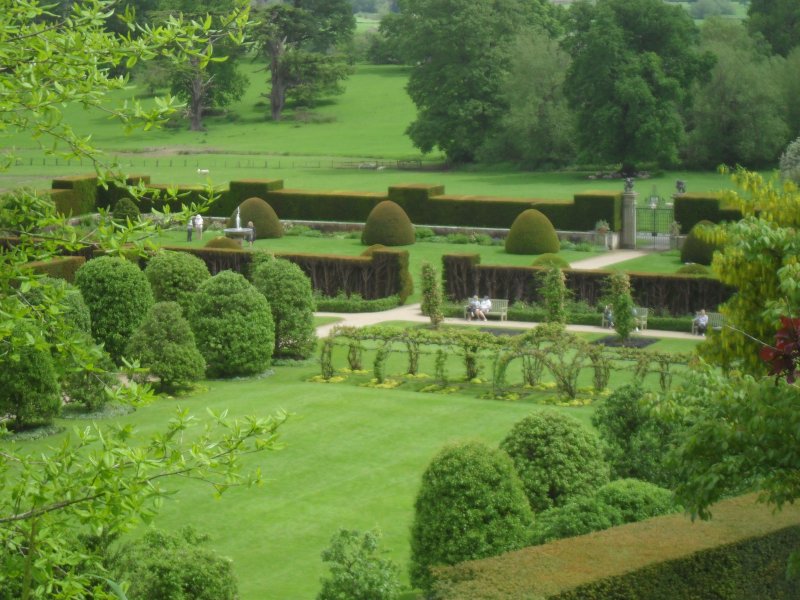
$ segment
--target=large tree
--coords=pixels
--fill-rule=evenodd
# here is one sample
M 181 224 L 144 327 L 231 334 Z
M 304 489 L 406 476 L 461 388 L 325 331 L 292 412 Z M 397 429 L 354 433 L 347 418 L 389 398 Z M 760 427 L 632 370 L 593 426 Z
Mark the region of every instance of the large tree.
M 711 59 L 697 52 L 697 27 L 682 7 L 669 5 L 660 0 L 599 0 L 595 5 L 582 0 L 571 8 L 572 31 L 564 43 L 573 60 L 566 77 L 566 93 L 578 119 L 577 138 L 581 151 L 587 160 L 622 164 L 626 171 L 632 170 L 635 164 L 654 161 L 664 165 L 675 163 L 684 134 L 683 111 L 690 99 L 689 92 L 694 81 L 711 66 Z
M 345 0 L 290 0 L 267 5 L 256 13 L 258 24 L 255 35 L 267 61 L 271 85 L 269 95 L 272 120 L 280 120 L 288 98 L 304 105 L 310 105 L 325 93 L 341 93 L 340 83 L 351 71 L 343 55 L 335 51 L 337 47 L 350 39 L 355 29 L 355 22 L 350 3 Z
M 32 456 L 5 444 L 0 451 L 0 590 L 13 598 L 91 597 L 97 599 L 117 597 L 108 581 L 103 558 L 103 544 L 153 512 L 166 493 L 170 476 L 194 477 L 213 484 L 217 492 L 253 479 L 239 474 L 241 454 L 274 447 L 274 436 L 281 419 L 251 419 L 238 423 L 222 415 L 213 417 L 209 431 L 183 436 L 194 420 L 183 411 L 152 439 L 140 441 L 128 425 L 109 429 L 87 428 L 60 442 L 56 448 Z M 76 0 L 65 17 L 42 19 L 48 8 L 36 0 L 5 0 L 0 15 L 0 129 L 24 131 L 66 155 L 90 158 L 105 179 L 110 177 L 90 139 L 78 135 L 61 110 L 66 105 L 101 107 L 127 125 L 151 126 L 176 108 L 169 101 L 159 100 L 149 112 L 136 105 L 113 106 L 107 92 L 126 87 L 126 79 L 111 76 L 113 68 L 162 55 L 181 61 L 196 55 L 207 39 L 202 24 L 167 18 L 161 25 L 138 30 L 133 38 L 118 36 L 105 27 L 114 7 L 106 0 Z M 78 249 L 88 243 L 97 243 L 103 251 L 120 254 L 126 241 L 138 242 L 153 234 L 151 224 L 122 225 L 104 217 L 88 237 L 63 221 L 48 198 L 23 191 L 0 198 L 0 230 L 18 237 L 18 244 L 0 253 L 0 371 L 11 371 L 19 357 L 32 348 L 65 357 L 64 363 L 102 377 L 103 353 L 70 323 L 64 305 L 65 289 L 38 278 L 27 264 L 31 258 L 44 260 L 60 252 Z M 120 386 L 116 376 L 106 390 L 120 401 L 144 401 L 152 397 L 146 387 Z M 25 300 L 25 293 L 39 287 L 44 301 L 33 305 Z M 0 168 L 13 165 L 13 157 L 8 155 Z M 185 216 L 198 208 L 187 207 Z
M 513 43 L 520 32 L 535 23 L 554 29 L 553 6 L 546 0 L 400 0 L 400 17 L 388 35 L 399 37 L 404 60 L 413 65 L 407 89 L 417 108 L 416 120 L 406 130 L 415 145 L 425 153 L 439 147 L 453 162 L 471 162 L 480 148 L 494 131 L 508 107 L 508 102 L 501 93 L 502 83 L 509 69 Z
M 795 0 L 750 0 L 747 23 L 750 31 L 761 35 L 767 40 L 775 53 L 787 56 L 793 48 L 800 46 L 800 4 Z

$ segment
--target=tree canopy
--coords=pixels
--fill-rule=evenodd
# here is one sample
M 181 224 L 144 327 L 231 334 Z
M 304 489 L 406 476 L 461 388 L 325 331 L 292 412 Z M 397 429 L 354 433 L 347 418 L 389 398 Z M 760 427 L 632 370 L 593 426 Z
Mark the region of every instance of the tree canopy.
M 776 53 L 787 56 L 792 49 L 800 45 L 800 4 L 794 0 L 750 0 L 748 10 L 748 17 L 747 24 L 751 32 L 759 33 L 765 38 Z

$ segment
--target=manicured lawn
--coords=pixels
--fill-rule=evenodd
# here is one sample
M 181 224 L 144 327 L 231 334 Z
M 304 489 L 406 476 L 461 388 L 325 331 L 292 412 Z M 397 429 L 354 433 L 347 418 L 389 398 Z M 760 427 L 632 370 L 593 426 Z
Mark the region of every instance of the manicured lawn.
M 680 261 L 680 251 L 676 250 L 669 250 L 671 251 L 649 253 L 645 256 L 614 264 L 610 269 L 622 270 L 628 272 L 641 272 L 661 274 L 674 274 L 685 264 Z M 709 267 L 709 276 L 713 275 Z

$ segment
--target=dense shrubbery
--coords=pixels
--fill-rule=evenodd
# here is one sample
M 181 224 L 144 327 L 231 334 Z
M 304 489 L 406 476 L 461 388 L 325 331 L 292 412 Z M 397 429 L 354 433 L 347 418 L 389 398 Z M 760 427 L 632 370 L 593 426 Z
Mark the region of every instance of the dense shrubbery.
M 227 249 L 231 249 L 240 250 L 242 249 L 240 241 L 235 240 L 224 236 L 218 236 L 208 241 L 205 245 L 206 248 Z
M 690 275 L 708 276 L 711 273 L 708 267 L 700 264 L 694 263 L 690 263 L 682 266 L 675 272 L 679 274 Z
M 60 410 L 61 402 L 57 373 L 49 351 L 30 342 L 19 347 L 22 347 L 14 361 L 7 351 L 0 359 L 0 415 L 10 417 L 12 427 L 17 430 L 36 425 L 50 423 Z M 19 327 L 12 332 L 13 337 L 27 338 L 31 333 Z
M 91 314 L 79 290 L 75 287 L 62 279 L 45 276 L 37 280 L 37 284 L 24 294 L 26 302 L 33 306 L 38 306 L 40 311 L 52 307 L 53 297 L 45 297 L 44 289 L 53 289 L 58 290 L 57 305 L 67 323 L 79 331 L 91 334 Z
M 545 267 L 556 267 L 560 269 L 569 269 L 570 265 L 568 261 L 558 254 L 550 253 L 545 253 L 540 255 L 532 262 L 532 266 Z
M 92 260 L 83 265 L 76 274 L 76 283 L 91 313 L 92 333 L 95 340 L 105 345 L 105 349 L 116 362 L 120 361 L 130 336 L 141 322 L 153 304 L 154 300 L 147 277 L 136 265 L 123 259 L 114 257 L 101 257 Z
M 316 337 L 313 318 L 315 309 L 315 304 L 310 281 L 298 266 L 288 261 L 267 255 L 259 254 L 254 260 L 251 279 L 255 288 L 268 299 L 274 325 L 275 336 L 274 357 L 308 358 L 315 349 Z
M 789 144 L 780 159 L 780 172 L 783 179 L 794 181 L 795 183 L 800 184 L 800 138 L 797 138 Z
M 231 561 L 202 546 L 208 540 L 207 536 L 200 535 L 190 528 L 184 528 L 177 534 L 151 530 L 138 540 L 123 547 L 114 561 L 113 569 L 118 579 L 131 582 L 126 594 L 130 600 L 173 600 L 180 599 L 205 600 L 235 600 L 239 595 Z
M 400 305 L 400 298 L 396 295 L 370 300 L 366 300 L 359 294 L 352 294 L 349 296 L 342 292 L 336 296 L 331 297 L 314 294 L 317 311 L 328 312 L 357 313 L 358 312 L 379 312 L 395 308 Z
M 697 231 L 697 226 L 713 226 L 713 223 L 704 220 L 697 223 L 691 230 L 687 236 L 681 249 L 681 261 L 685 263 L 697 263 L 703 265 L 710 265 L 712 260 L 714 251 L 720 248 L 712 242 L 701 239 Z
M 151 257 L 144 271 L 150 284 L 155 301 L 173 301 L 178 303 L 183 310 L 184 316 L 188 315 L 189 309 L 192 303 L 192 296 L 201 284 L 211 276 L 206 265 L 202 260 L 189 253 L 162 250 Z
M 373 244 L 361 252 L 360 256 L 369 257 L 373 256 L 374 252 L 380 250 L 384 250 L 387 246 L 380 244 Z
M 405 212 L 399 205 L 392 201 L 388 200 L 381 202 L 372 209 L 366 221 L 362 234 L 362 243 L 366 245 L 381 244 L 388 246 L 401 246 L 413 244 L 415 240 L 415 234 L 413 225 Z
M 422 314 L 429 317 L 433 326 L 436 327 L 444 320 L 444 316 L 442 312 L 442 306 L 443 300 L 440 279 L 436 270 L 428 261 L 422 263 L 422 295 L 421 310 Z
M 240 215 L 240 223 L 242 227 L 246 227 L 248 222 L 252 222 L 255 230 L 255 239 L 264 239 L 279 238 L 283 236 L 283 227 L 277 215 L 271 206 L 263 199 L 256 197 L 252 197 L 247 199 L 239 205 Z M 228 222 L 227 227 L 235 227 L 235 217 L 232 215 Z
M 134 201 L 127 197 L 123 197 L 118 200 L 113 210 L 113 218 L 118 221 L 125 222 L 129 220 L 133 222 L 139 220 L 140 212 L 139 208 Z
M 608 481 L 608 467 L 603 458 L 600 440 L 577 420 L 554 412 L 544 411 L 530 415 L 516 424 L 499 446 L 510 455 L 521 480 L 532 509 L 537 512 L 565 504 L 571 499 L 589 494 L 593 490 Z
M 160 390 L 170 392 L 190 386 L 202 378 L 205 372 L 205 362 L 197 347 L 189 323 L 183 315 L 181 307 L 175 302 L 160 302 L 155 304 L 140 326 L 133 335 L 128 345 L 128 354 L 130 358 L 139 360 L 142 366 L 147 368 L 149 373 L 159 378 Z
M 436 565 L 451 565 L 468 560 L 492 556 L 523 547 L 526 542 L 526 530 L 533 518 L 520 482 L 509 459 L 503 452 L 490 449 L 479 443 L 464 443 L 444 448 L 431 462 L 423 475 L 421 487 L 415 502 L 415 514 L 411 534 L 410 572 L 412 585 L 427 590 L 432 582 L 429 567 Z
M 268 301 L 242 275 L 229 271 L 223 271 L 205 282 L 198 288 L 190 316 L 190 323 L 195 335 L 197 345 L 206 361 L 208 376 L 220 377 L 257 374 L 270 366 L 275 341 L 274 326 Z
M 511 254 L 532 254 L 555 253 L 559 252 L 560 246 L 556 232 L 550 220 L 542 213 L 535 209 L 529 209 L 524 211 L 514 220 L 505 243 L 505 250 Z

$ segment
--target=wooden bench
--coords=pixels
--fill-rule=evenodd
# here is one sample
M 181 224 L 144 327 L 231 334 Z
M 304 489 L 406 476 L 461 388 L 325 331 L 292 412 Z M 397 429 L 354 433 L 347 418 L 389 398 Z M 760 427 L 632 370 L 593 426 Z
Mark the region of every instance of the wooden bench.
M 647 329 L 647 321 L 649 312 L 649 308 L 637 307 L 633 307 L 633 314 L 636 327 L 641 330 Z M 601 327 L 606 328 L 612 327 L 612 323 L 607 319 L 605 313 L 603 313 L 601 319 Z
M 491 305 L 491 309 L 485 316 L 487 317 L 498 316 L 501 321 L 507 320 L 508 300 L 504 299 L 490 299 Z M 469 299 L 464 308 L 464 318 L 468 319 Z
M 724 322 L 724 318 L 722 314 L 714 312 L 706 313 L 708 317 L 707 329 L 718 330 L 722 329 Z M 698 326 L 694 318 L 692 321 L 692 334 L 697 336 L 698 332 Z M 699 313 L 694 316 L 697 317 Z

